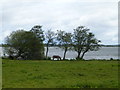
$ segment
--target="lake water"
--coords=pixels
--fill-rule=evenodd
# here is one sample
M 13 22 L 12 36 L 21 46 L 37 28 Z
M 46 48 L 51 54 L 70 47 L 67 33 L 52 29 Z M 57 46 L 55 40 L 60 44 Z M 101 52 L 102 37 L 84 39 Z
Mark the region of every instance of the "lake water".
M 111 58 L 116 59 L 120 59 L 118 56 L 118 47 L 101 47 L 100 50 L 96 51 L 92 51 L 88 52 L 85 54 L 84 59 L 88 60 L 91 59 L 110 59 Z M 50 47 L 49 49 L 48 56 L 52 57 L 54 55 L 58 55 L 62 57 L 63 57 L 63 52 L 64 52 L 61 48 L 57 47 Z M 68 51 L 66 54 L 66 59 L 73 59 L 77 57 L 77 52 L 73 51 Z M 3 55 L 2 48 L 1 46 L 0 48 L 0 56 L 2 56 Z

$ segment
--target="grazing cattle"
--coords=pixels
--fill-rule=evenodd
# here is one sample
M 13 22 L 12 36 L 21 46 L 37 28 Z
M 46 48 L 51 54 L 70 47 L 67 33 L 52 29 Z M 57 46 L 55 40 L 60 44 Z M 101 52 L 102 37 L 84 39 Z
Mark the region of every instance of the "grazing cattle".
M 61 60 L 61 57 L 57 55 L 54 55 L 53 57 L 53 61 L 56 57 L 58 59 L 56 60 Z

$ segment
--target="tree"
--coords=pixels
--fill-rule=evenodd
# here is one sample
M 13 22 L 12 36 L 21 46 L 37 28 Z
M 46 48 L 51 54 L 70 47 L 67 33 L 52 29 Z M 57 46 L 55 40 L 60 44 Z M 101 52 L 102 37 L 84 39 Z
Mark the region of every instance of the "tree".
M 98 43 L 102 41 L 96 39 L 94 34 L 90 32 L 87 32 L 90 30 L 88 29 L 83 26 L 81 26 L 77 27 L 75 30 L 74 28 L 73 41 L 74 45 L 73 43 L 74 49 L 78 54 L 77 58 L 79 59 L 83 59 L 84 56 L 86 52 L 91 51 L 95 51 L 99 49 L 100 45 Z
M 49 48 L 50 44 L 54 44 L 55 34 L 53 31 L 49 30 L 45 33 L 46 39 L 46 57 L 47 59 Z
M 59 42 L 59 46 L 64 49 L 64 53 L 63 60 L 65 60 L 66 54 L 67 51 L 71 49 L 70 46 L 71 48 L 72 38 L 72 34 L 70 33 L 68 33 L 64 31 L 58 30 L 57 33 L 57 39 Z
M 38 25 L 35 25 L 30 31 L 34 33 L 35 33 L 36 37 L 40 39 L 40 40 L 42 44 L 45 39 L 44 36 L 44 31 L 42 30 L 42 26 Z
M 44 55 L 44 45 L 43 42 L 45 39 L 44 35 L 44 31 L 42 30 L 42 26 L 38 25 L 34 25 L 36 26 L 33 26 L 31 30 L 29 30 L 35 34 L 38 39 L 39 37 L 39 42 L 41 47 L 43 47 L 43 48 L 40 48 L 43 50 L 41 50 Z
M 44 48 L 42 45 L 41 47 L 40 38 L 36 37 L 36 36 L 33 32 L 21 30 L 17 30 L 19 31 L 15 31 L 10 34 L 11 35 L 6 38 L 6 43 L 8 46 L 9 47 L 5 48 L 6 53 L 10 56 L 18 58 L 16 57 L 22 57 L 24 59 L 32 59 L 30 60 L 37 59 L 43 59 L 44 55 L 44 50 L 43 52 Z

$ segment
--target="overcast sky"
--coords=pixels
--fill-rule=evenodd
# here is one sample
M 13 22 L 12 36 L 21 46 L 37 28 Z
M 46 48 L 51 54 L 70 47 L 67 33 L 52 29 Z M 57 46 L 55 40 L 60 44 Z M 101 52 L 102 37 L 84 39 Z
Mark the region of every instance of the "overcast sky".
M 45 31 L 49 29 L 52 29 L 53 31 L 60 30 L 64 30 L 72 33 L 74 28 L 75 29 L 78 26 L 85 26 L 90 29 L 90 31 L 94 33 L 97 39 L 101 40 L 102 42 L 102 44 L 118 44 L 118 0 L 1 0 L 0 3 L 1 8 L 0 9 L 0 16 L 1 14 L 0 20 L 1 18 L 0 23 L 2 23 L 0 26 L 1 27 L 0 30 L 0 43 L 4 42 L 4 38 L 10 34 L 13 31 L 21 29 L 29 30 L 35 25 L 40 25 L 44 26 L 41 28 Z

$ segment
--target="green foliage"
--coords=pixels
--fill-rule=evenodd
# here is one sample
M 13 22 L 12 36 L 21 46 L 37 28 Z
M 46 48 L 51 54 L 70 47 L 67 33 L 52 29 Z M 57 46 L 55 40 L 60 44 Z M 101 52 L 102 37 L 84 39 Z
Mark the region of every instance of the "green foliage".
M 81 58 L 76 57 L 76 60 L 80 60 L 81 61 L 85 59 Z
M 36 37 L 40 39 L 40 40 L 42 44 L 45 39 L 44 35 L 44 31 L 42 30 L 42 26 L 38 25 L 35 25 L 30 31 L 34 33 L 35 33 Z
M 9 46 L 4 48 L 4 49 L 6 53 L 10 56 L 17 57 L 15 58 L 19 57 L 22 57 L 24 59 L 42 59 L 44 56 L 44 48 L 43 44 L 39 38 L 37 37 L 36 36 L 33 32 L 21 30 L 17 30 L 19 31 L 12 32 L 6 39 L 6 44 Z
M 53 44 L 54 46 L 55 42 L 54 41 L 55 37 L 55 33 L 53 31 L 49 30 L 45 33 L 45 37 L 46 41 L 45 39 L 46 43 L 46 59 L 48 54 L 50 44 Z
M 51 57 L 47 57 L 48 60 L 51 60 Z
M 77 60 L 82 60 L 86 52 L 91 51 L 97 51 L 99 49 L 100 45 L 98 43 L 101 41 L 96 39 L 94 34 L 90 32 L 87 32 L 90 30 L 84 27 L 85 26 L 80 26 L 75 29 L 73 34 L 65 32 L 66 31 L 57 30 L 57 34 L 55 34 L 53 31 L 49 30 L 44 35 L 44 31 L 42 30 L 42 26 L 38 25 L 36 25 L 28 32 L 29 31 L 19 30 L 11 33 L 11 35 L 6 38 L 6 44 L 4 44 L 5 52 L 12 58 L 11 56 L 17 57 L 21 57 L 25 59 L 40 59 L 44 58 L 44 46 L 43 41 L 47 42 L 46 43 L 46 57 L 47 59 L 50 44 L 53 45 L 55 44 L 55 37 L 57 40 L 58 46 L 62 48 L 63 48 L 64 52 L 63 58 L 65 61 L 66 54 L 68 50 L 73 50 L 73 49 L 78 53 Z M 57 35 L 57 38 L 56 36 Z
M 97 51 L 99 49 L 100 45 L 98 43 L 101 41 L 96 39 L 94 34 L 90 32 L 87 32 L 90 30 L 88 29 L 83 26 L 80 26 L 78 27 L 75 29 L 74 28 L 73 41 L 73 45 L 74 49 L 78 54 L 77 58 L 83 59 L 83 55 L 84 56 L 86 52 L 91 51 Z
M 71 50 L 72 38 L 72 34 L 70 33 L 68 33 L 64 31 L 58 30 L 57 33 L 57 39 L 59 43 L 59 45 L 62 49 L 63 47 L 64 52 L 64 56 L 63 58 L 65 61 L 66 52 L 69 50 Z
M 45 37 L 47 38 L 45 38 L 47 43 L 50 44 L 54 44 L 55 34 L 53 31 L 49 30 L 45 33 Z
M 3 88 L 118 88 L 118 61 L 95 61 L 97 60 L 91 61 L 47 61 L 43 60 L 39 61 L 38 60 L 34 61 L 30 60 L 20 60 L 22 61 L 14 60 L 3 60 L 2 69 L 2 82 Z
M 44 60 L 51 60 L 51 57 L 44 57 L 43 61 Z
M 59 41 L 59 45 L 60 45 L 64 47 L 70 46 L 72 42 L 72 34 L 70 33 L 64 32 L 66 31 L 57 30 L 57 40 Z

